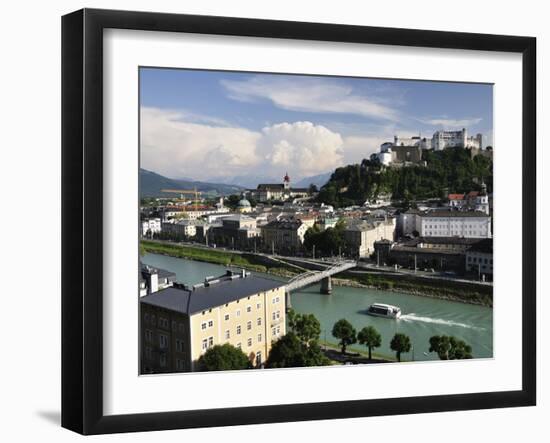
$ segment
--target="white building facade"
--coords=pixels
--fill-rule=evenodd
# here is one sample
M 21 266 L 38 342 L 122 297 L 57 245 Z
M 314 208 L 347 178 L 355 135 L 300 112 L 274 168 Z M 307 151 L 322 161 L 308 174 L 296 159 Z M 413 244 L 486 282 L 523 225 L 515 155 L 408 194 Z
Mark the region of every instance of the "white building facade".
M 447 148 L 459 147 L 466 148 L 473 148 L 482 149 L 482 134 L 476 134 L 476 136 L 469 136 L 466 127 L 461 130 L 457 131 L 436 131 L 433 135 L 431 142 L 431 147 L 435 150 L 441 150 Z
M 142 220 L 141 224 L 142 230 L 142 235 L 143 237 L 152 236 L 153 234 L 160 233 L 161 231 L 161 219 L 159 218 L 149 218 L 151 219 Z
M 492 238 L 491 227 L 491 217 L 484 213 L 476 211 L 467 212 L 457 211 L 434 211 L 420 215 L 420 228 L 419 232 L 421 237 L 452 237 L 475 238 Z

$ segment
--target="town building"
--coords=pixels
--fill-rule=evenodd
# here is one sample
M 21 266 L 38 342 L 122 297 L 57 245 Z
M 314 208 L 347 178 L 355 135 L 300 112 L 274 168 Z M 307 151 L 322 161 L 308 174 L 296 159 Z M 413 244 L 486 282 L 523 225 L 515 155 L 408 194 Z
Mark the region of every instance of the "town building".
M 239 213 L 246 214 L 244 213 L 249 213 L 252 211 L 252 207 L 249 201 L 243 196 L 243 198 L 238 202 L 236 210 Z
M 488 196 L 486 183 L 482 182 L 481 191 L 471 191 L 466 194 L 448 194 L 448 206 L 451 208 L 455 208 L 460 210 L 467 209 L 482 212 L 488 215 L 490 214 L 489 196 Z
M 362 258 L 367 257 L 374 252 L 374 243 L 378 240 L 394 240 L 396 223 L 396 219 L 392 217 L 385 220 L 349 220 L 344 231 L 344 238 L 347 250 L 346 252 L 352 256 Z
M 264 246 L 266 248 L 270 251 L 282 253 L 283 252 L 293 253 L 301 250 L 303 246 L 305 232 L 307 232 L 308 226 L 301 221 L 296 219 L 290 219 L 288 220 L 274 220 L 261 227 L 261 234 Z
M 492 281 L 493 277 L 493 243 L 492 239 L 485 239 L 473 245 L 466 252 L 466 271 L 477 274 L 480 279 Z
M 160 233 L 162 228 L 161 227 L 161 218 L 148 218 L 150 219 L 145 219 L 141 221 L 141 235 L 144 237 L 152 237 L 156 234 Z
M 447 210 L 420 211 L 412 209 L 405 212 L 399 215 L 398 230 L 398 236 L 403 237 L 410 236 L 433 237 L 454 237 L 477 238 L 491 238 L 491 218 L 488 214 L 478 211 L 462 211 L 449 209 Z
M 196 233 L 196 226 L 197 222 L 194 220 L 182 219 L 180 220 L 174 220 L 171 222 L 163 222 L 162 227 L 163 233 L 179 238 L 190 238 L 195 237 Z
M 290 176 L 286 173 L 281 184 L 258 184 L 257 189 L 249 191 L 259 202 L 267 202 L 272 200 L 279 201 L 285 201 L 291 199 L 309 197 L 309 190 L 306 188 L 292 188 L 290 182 Z
M 254 246 L 255 239 L 259 239 L 261 232 L 257 227 L 256 219 L 243 214 L 237 214 L 221 218 L 221 225 L 209 227 L 208 236 L 208 240 L 209 244 L 223 245 L 238 249 L 249 249 Z
M 140 289 L 140 296 L 144 296 L 172 286 L 176 279 L 176 274 L 170 271 L 142 264 L 140 272 L 140 279 L 139 283 Z
M 199 358 L 209 349 L 216 345 L 230 344 L 242 350 L 248 357 L 255 367 L 262 367 L 269 354 L 273 342 L 286 333 L 285 326 L 285 287 L 283 282 L 255 276 L 243 270 L 240 274 L 229 271 L 224 275 L 217 278 L 208 278 L 202 283 L 189 287 L 178 285 L 145 296 L 140 299 L 140 313 L 141 373 L 189 372 L 199 370 Z

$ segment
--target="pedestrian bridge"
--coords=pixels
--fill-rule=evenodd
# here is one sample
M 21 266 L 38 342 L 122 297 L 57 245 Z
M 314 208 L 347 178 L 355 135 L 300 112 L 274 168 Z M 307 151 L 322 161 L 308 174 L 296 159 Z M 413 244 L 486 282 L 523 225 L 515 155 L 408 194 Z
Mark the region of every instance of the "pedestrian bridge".
M 331 284 L 330 277 L 334 275 L 357 266 L 357 261 L 344 260 L 333 263 L 327 268 L 323 270 L 311 271 L 298 275 L 290 280 L 289 281 L 286 286 L 287 293 L 316 283 L 322 280 L 321 292 L 327 293 L 331 293 Z

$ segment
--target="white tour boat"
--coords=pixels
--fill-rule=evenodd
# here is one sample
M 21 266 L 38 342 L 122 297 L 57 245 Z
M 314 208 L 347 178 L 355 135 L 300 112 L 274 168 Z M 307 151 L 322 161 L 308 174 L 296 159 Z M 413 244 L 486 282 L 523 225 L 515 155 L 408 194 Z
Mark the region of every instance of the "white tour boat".
M 373 303 L 367 310 L 367 314 L 380 317 L 391 318 L 398 319 L 401 315 L 401 308 L 391 305 L 379 303 Z

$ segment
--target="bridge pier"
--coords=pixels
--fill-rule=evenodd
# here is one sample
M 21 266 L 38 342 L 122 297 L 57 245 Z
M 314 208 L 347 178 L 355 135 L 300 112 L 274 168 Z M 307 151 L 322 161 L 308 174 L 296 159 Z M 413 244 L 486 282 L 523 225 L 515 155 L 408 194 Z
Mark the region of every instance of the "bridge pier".
M 321 281 L 320 293 L 325 294 L 331 294 L 332 292 L 332 281 L 331 276 L 330 276 L 323 278 Z
M 287 313 L 291 308 L 292 310 L 290 291 L 285 291 L 285 309 Z

